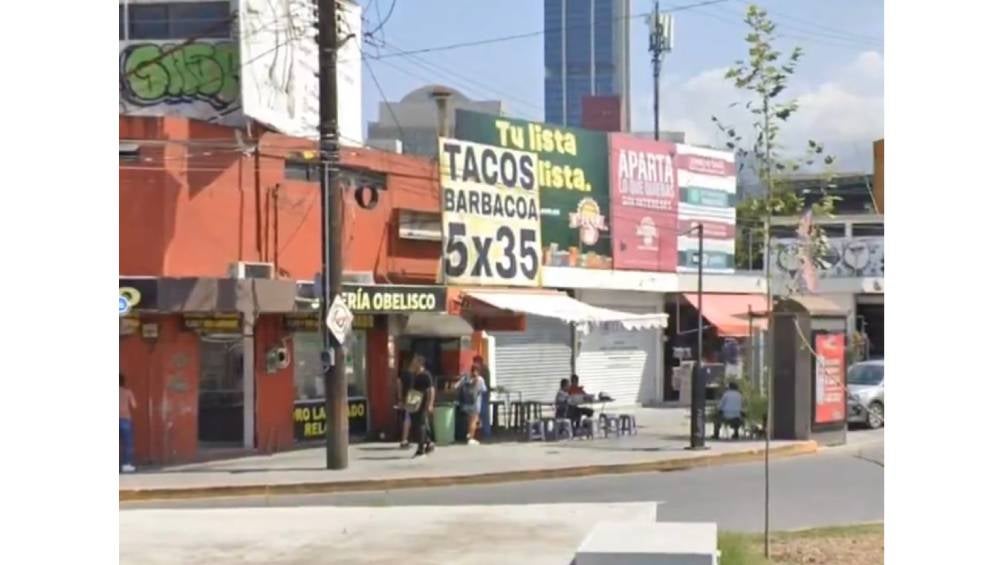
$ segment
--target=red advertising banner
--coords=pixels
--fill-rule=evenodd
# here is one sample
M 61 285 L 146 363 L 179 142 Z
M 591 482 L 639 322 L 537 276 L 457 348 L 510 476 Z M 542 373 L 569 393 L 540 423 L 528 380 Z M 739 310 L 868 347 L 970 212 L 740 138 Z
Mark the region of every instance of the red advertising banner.
M 610 203 L 612 219 L 613 256 L 615 269 L 675 272 L 677 267 L 677 221 L 679 197 L 676 171 L 673 160 L 675 152 L 675 144 L 639 138 L 623 134 L 611 134 L 609 139 L 610 153 Z
M 815 411 L 814 423 L 821 424 L 839 422 L 845 419 L 846 394 L 845 389 L 845 334 L 839 334 L 819 334 L 815 336 L 815 351 L 816 355 L 815 370 Z
M 675 160 L 678 168 L 696 173 L 715 176 L 733 177 L 737 175 L 735 163 L 724 160 L 694 155 L 679 155 Z

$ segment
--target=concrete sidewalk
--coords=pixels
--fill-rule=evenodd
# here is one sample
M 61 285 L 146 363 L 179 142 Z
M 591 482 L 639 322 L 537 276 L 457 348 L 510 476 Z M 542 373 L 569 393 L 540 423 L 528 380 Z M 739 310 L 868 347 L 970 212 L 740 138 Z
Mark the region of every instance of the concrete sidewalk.
M 638 435 L 604 439 L 551 442 L 515 442 L 441 446 L 430 456 L 417 460 L 412 458 L 413 450 L 402 450 L 396 444 L 372 443 L 352 445 L 349 450 L 350 464 L 348 470 L 326 471 L 323 447 L 282 453 L 176 466 L 153 471 L 120 476 L 120 501 L 190 498 L 220 496 L 300 494 L 381 490 L 462 484 L 476 484 L 609 474 L 674 470 L 745 461 L 762 456 L 764 443 L 743 441 L 708 441 L 709 450 L 687 451 L 687 412 L 683 409 L 633 409 L 640 429 Z M 811 442 L 772 442 L 772 455 L 781 456 L 814 453 L 817 446 Z
M 644 503 L 362 508 L 254 508 L 194 510 L 132 510 L 119 513 L 120 535 L 120 563 L 127 565 L 216 565 L 222 563 L 284 565 L 330 563 L 353 565 L 381 563 L 489 565 L 493 564 L 566 565 L 574 559 L 576 549 L 597 521 L 656 522 L 656 503 Z

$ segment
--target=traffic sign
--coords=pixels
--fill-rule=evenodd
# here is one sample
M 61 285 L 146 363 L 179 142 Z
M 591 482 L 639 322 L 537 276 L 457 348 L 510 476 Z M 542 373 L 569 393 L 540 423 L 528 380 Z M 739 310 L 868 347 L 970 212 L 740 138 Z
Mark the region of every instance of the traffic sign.
M 353 316 L 344 299 L 339 295 L 335 296 L 326 316 L 326 325 L 339 345 L 345 344 L 346 337 L 351 330 Z

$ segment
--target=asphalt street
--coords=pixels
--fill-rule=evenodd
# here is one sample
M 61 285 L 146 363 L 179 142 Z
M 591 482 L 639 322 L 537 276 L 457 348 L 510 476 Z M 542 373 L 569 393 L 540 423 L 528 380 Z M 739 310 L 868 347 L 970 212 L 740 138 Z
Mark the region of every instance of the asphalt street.
M 248 497 L 122 504 L 122 510 L 145 508 L 219 508 L 336 506 L 369 507 L 651 502 L 659 502 L 658 518 L 665 521 L 682 520 L 704 520 L 717 522 L 722 529 L 736 531 L 756 531 L 764 526 L 764 464 L 759 462 L 672 472 L 537 481 L 477 486 L 464 486 L 343 494 Z M 794 529 L 832 525 L 882 521 L 884 512 L 884 433 L 879 431 L 851 431 L 848 446 L 826 449 L 815 455 L 775 460 L 770 465 L 772 529 Z

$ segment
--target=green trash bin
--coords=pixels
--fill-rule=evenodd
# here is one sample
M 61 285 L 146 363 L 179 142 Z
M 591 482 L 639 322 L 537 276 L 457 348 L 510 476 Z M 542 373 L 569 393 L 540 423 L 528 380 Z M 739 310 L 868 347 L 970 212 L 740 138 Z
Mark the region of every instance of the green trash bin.
M 454 443 L 455 439 L 455 408 L 452 403 L 447 405 L 438 405 L 434 407 L 433 422 L 433 426 L 436 444 L 439 445 L 446 445 Z

